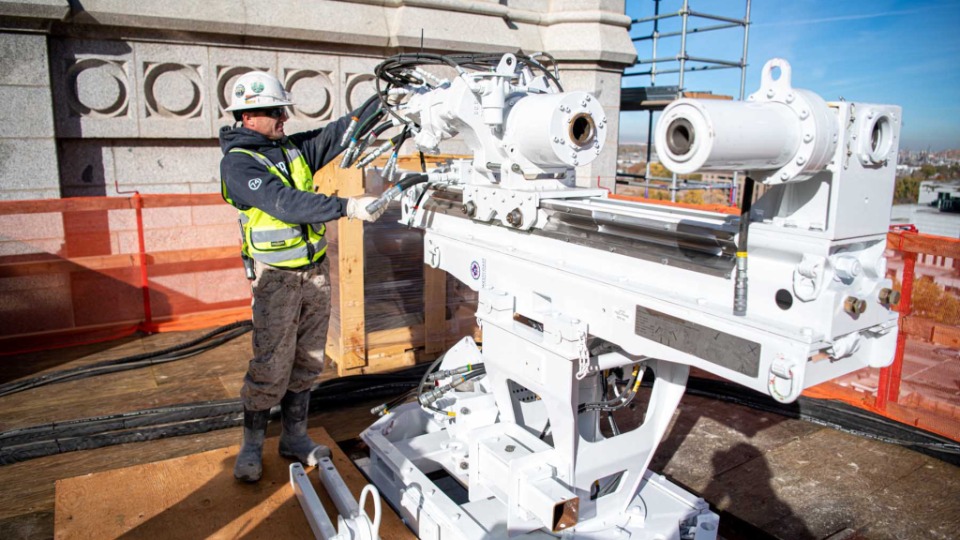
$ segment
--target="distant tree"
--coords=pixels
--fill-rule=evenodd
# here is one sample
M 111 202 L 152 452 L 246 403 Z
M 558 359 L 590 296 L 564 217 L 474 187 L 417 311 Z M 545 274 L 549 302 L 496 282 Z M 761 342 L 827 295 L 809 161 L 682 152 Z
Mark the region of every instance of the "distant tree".
M 915 204 L 918 199 L 921 179 L 914 176 L 909 176 L 896 179 L 893 204 Z
M 668 190 L 656 189 L 649 190 L 649 194 L 648 198 L 656 200 L 670 200 L 670 196 Z
M 729 196 L 728 190 L 716 189 L 706 191 L 704 198 L 706 204 L 729 205 Z
M 653 176 L 664 178 L 670 177 L 673 174 L 660 163 L 651 163 L 650 168 L 650 174 Z
M 928 179 L 938 173 L 937 167 L 933 165 L 929 164 L 925 164 L 921 166 L 919 171 L 923 179 Z
M 702 190 L 691 190 L 685 192 L 681 198 L 681 202 L 689 204 L 704 204 L 704 198 Z
M 912 293 L 911 308 L 914 315 L 925 318 L 932 319 L 945 324 L 956 325 L 960 324 L 960 298 L 951 292 L 945 290 L 929 276 L 922 276 L 914 281 Z

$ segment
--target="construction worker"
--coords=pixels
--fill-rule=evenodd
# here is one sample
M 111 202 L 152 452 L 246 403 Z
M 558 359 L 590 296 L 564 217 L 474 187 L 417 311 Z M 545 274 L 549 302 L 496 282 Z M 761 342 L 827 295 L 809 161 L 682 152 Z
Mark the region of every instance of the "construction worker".
M 244 262 L 253 287 L 253 358 L 250 362 L 240 394 L 244 409 L 243 443 L 233 472 L 238 481 L 257 482 L 262 475 L 262 448 L 271 407 L 281 405 L 282 431 L 279 447 L 280 455 L 314 466 L 330 449 L 311 440 L 307 434 L 310 388 L 322 370 L 331 301 L 324 223 L 344 217 L 374 222 L 383 211 L 371 214 L 364 209 L 375 197 L 343 198 L 313 192 L 313 174 L 343 151 L 340 142 L 353 114 L 363 118 L 373 110 L 356 111 L 322 128 L 287 136 L 283 129 L 292 100 L 277 78 L 265 72 L 252 72 L 239 77 L 233 87 L 231 105 L 226 110 L 232 112 L 238 125 L 221 128 L 220 143 L 224 155 L 220 163 L 222 196 L 239 210 Z

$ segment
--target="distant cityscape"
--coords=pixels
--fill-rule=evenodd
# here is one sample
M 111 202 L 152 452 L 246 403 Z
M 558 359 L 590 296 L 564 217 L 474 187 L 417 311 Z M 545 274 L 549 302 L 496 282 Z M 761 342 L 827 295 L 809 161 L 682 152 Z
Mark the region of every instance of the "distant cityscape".
M 924 165 L 931 165 L 935 167 L 960 167 L 960 149 L 954 149 L 937 152 L 901 149 L 898 154 L 898 175 L 906 174 L 910 174 L 918 170 Z M 946 178 L 944 179 L 953 179 L 958 177 Z

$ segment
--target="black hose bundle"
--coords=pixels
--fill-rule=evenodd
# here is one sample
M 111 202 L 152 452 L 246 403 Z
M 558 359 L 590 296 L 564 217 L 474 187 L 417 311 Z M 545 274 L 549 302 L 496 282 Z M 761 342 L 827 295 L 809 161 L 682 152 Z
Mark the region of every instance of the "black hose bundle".
M 172 436 L 190 435 L 243 425 L 243 408 L 239 399 L 231 399 L 183 404 L 118 414 L 66 421 L 15 429 L 0 433 L 0 465 L 4 465 L 77 450 L 86 450 L 127 443 L 154 440 Z M 417 387 L 426 366 L 421 365 L 387 375 L 367 375 L 344 377 L 320 383 L 311 390 L 310 411 L 326 410 L 362 401 L 395 395 Z
M 496 69 L 503 57 L 501 53 L 481 53 L 448 55 L 420 52 L 400 54 L 389 57 L 374 68 L 376 96 L 380 101 L 381 109 L 393 117 L 395 125 L 403 126 L 413 134 L 419 133 L 420 126 L 396 111 L 397 103 L 391 103 L 391 90 L 398 88 L 403 96 L 404 87 L 435 87 L 426 79 L 436 79 L 432 75 L 419 69 L 424 66 L 447 66 L 453 68 L 461 76 L 466 76 L 468 71 L 481 72 L 490 72 Z M 519 64 L 535 72 L 542 73 L 561 93 L 563 89 L 557 75 L 557 61 L 548 53 L 538 53 L 531 56 L 518 51 L 514 56 Z M 546 57 L 554 67 L 553 72 L 536 58 Z
M 13 429 L 0 433 L 0 465 L 72 451 L 199 433 L 242 425 L 243 410 L 239 399 L 191 403 Z M 778 403 L 769 397 L 733 383 L 708 379 L 690 378 L 686 389 L 689 394 L 717 399 L 763 411 L 803 420 L 855 435 L 905 447 L 955 465 L 960 465 L 960 443 L 840 402 L 803 397 L 791 404 Z M 422 397 L 428 377 L 449 374 L 433 373 L 443 357 L 429 365 L 422 364 L 389 374 L 360 375 L 333 379 L 316 385 L 311 392 L 311 412 L 387 396 L 399 396 L 384 404 L 383 408 L 391 408 L 414 393 Z M 0 396 L 48 384 L 168 362 L 199 354 L 247 332 L 252 328 L 250 321 L 241 321 L 216 329 L 193 340 L 158 351 L 103 362 L 0 386 Z M 464 379 L 472 379 L 484 374 L 483 365 L 468 366 Z M 643 379 L 644 387 L 653 383 L 649 371 Z
M 219 327 L 197 338 L 165 349 L 97 363 L 46 374 L 31 378 L 0 385 L 0 397 L 51 384 L 76 380 L 92 376 L 129 370 L 170 362 L 194 356 L 223 344 L 252 330 L 252 321 L 244 320 Z
M 373 215 L 400 193 L 412 186 L 428 181 L 428 175 L 423 173 L 408 174 L 395 184 L 386 190 L 374 201 L 368 204 L 366 211 Z

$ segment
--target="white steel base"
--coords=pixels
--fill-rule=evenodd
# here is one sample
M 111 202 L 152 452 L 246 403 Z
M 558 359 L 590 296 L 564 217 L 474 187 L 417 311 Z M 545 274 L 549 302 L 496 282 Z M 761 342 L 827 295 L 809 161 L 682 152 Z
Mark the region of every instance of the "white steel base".
M 366 474 L 421 540 L 481 540 L 519 536 L 532 539 L 544 538 L 601 539 L 715 540 L 719 517 L 710 511 L 707 503 L 673 484 L 660 475 L 647 471 L 637 494 L 624 513 L 612 517 L 608 514 L 601 519 L 582 515 L 574 526 L 553 532 L 543 528 L 527 532 L 511 523 L 511 510 L 499 497 L 491 496 L 458 503 L 455 499 L 464 500 L 472 460 L 464 452 L 464 448 L 433 420 L 433 415 L 412 403 L 399 407 L 364 431 L 361 436 L 370 449 L 370 461 L 359 464 Z M 485 441 L 516 442 L 512 437 L 519 435 L 516 424 L 493 424 L 479 431 Z M 519 443 L 507 445 L 517 447 L 530 443 L 519 436 Z M 475 442 L 471 447 L 477 448 L 483 442 Z M 526 458 L 538 459 L 536 453 Z

